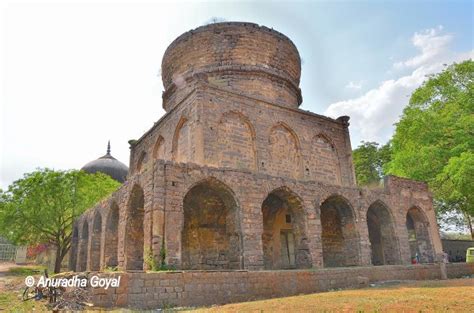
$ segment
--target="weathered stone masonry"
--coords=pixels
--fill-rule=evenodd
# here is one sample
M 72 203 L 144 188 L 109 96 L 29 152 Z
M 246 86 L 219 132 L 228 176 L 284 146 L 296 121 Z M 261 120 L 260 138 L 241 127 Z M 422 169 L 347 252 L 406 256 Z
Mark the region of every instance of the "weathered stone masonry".
M 293 269 L 354 266 L 407 264 L 418 254 L 421 262 L 433 262 L 442 250 L 430 193 L 426 184 L 392 176 L 386 177 L 383 189 L 357 188 L 352 161 L 348 116 L 333 119 L 298 109 L 302 99 L 299 85 L 301 66 L 297 49 L 287 37 L 271 29 L 248 23 L 218 23 L 201 27 L 180 36 L 169 46 L 163 58 L 162 73 L 164 86 L 163 105 L 167 113 L 131 147 L 130 172 L 127 181 L 109 198 L 83 214 L 74 224 L 71 266 L 73 270 L 97 270 L 115 266 L 124 270 L 145 270 L 144 254 L 152 253 L 158 262 L 161 251 L 166 250 L 166 264 L 182 270 L 234 270 Z

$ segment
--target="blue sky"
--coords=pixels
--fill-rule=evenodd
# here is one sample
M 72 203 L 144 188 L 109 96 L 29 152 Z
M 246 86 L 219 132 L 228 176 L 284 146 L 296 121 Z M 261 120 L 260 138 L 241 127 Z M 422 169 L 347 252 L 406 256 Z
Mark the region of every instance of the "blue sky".
M 303 59 L 302 76 L 303 109 L 332 116 L 351 115 L 352 146 L 356 147 L 361 140 L 387 141 L 393 132 L 393 126 L 408 100 L 408 95 L 422 83 L 425 75 L 442 70 L 444 64 L 473 57 L 473 1 L 303 1 L 299 2 L 225 1 L 213 2 L 101 1 L 91 2 L 63 1 L 59 4 L 36 1 L 0 1 L 0 66 L 1 84 L 0 105 L 0 188 L 4 188 L 23 173 L 39 167 L 50 167 L 60 169 L 78 168 L 105 153 L 107 140 L 112 140 L 112 154 L 127 165 L 129 156 L 128 140 L 139 137 L 164 114 L 161 105 L 162 83 L 159 75 L 162 56 L 168 44 L 183 32 L 210 22 L 213 18 L 229 21 L 248 21 L 271 27 L 285 34 L 294 41 Z

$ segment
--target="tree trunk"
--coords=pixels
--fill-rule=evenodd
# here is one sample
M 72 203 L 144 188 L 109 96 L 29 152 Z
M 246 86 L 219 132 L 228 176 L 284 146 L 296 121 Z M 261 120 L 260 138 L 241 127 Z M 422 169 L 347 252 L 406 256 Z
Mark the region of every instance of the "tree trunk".
M 62 250 L 59 244 L 58 246 L 57 244 L 56 249 L 56 256 L 55 260 L 54 273 L 59 273 L 61 269 L 61 264 L 64 257 L 63 252 L 62 254 Z
M 471 235 L 471 239 L 474 240 L 474 231 L 473 226 L 472 219 L 470 215 L 467 215 L 468 226 L 469 226 L 470 231 Z

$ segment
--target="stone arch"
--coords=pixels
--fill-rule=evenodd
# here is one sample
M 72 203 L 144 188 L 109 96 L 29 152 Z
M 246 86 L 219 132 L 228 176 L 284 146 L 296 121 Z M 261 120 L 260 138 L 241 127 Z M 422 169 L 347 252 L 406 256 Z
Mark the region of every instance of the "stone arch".
M 131 191 L 127 209 L 127 215 L 125 235 L 125 270 L 143 270 L 144 254 L 144 193 L 142 188 L 137 184 L 135 184 Z
M 93 220 L 92 226 L 91 241 L 89 257 L 90 271 L 100 271 L 101 250 L 101 246 L 102 224 L 102 217 L 100 212 L 96 211 Z
M 310 179 L 321 181 L 334 185 L 341 185 L 341 174 L 339 158 L 336 147 L 330 138 L 323 133 L 319 133 L 312 138 L 311 145 L 310 154 L 308 159 L 307 170 L 306 172 Z
M 108 213 L 105 228 L 105 236 L 104 259 L 104 267 L 118 267 L 118 235 L 119 213 L 119 208 L 115 200 L 111 205 Z
M 262 204 L 262 221 L 263 225 L 262 242 L 265 269 L 280 269 L 303 268 L 311 267 L 312 263 L 307 242 L 305 220 L 305 215 L 302 200 L 292 191 L 286 187 L 281 187 L 270 192 Z
M 418 255 L 418 261 L 422 263 L 429 263 L 434 261 L 433 249 L 430 237 L 429 230 L 429 223 L 427 218 L 425 214 L 421 208 L 416 206 L 410 208 L 407 212 L 406 219 L 406 226 L 408 234 L 408 242 L 410 250 L 410 254 L 411 260 L 415 259 Z
M 172 145 L 173 159 L 178 162 L 186 162 L 189 158 L 189 154 L 191 149 L 190 144 L 190 132 L 188 120 L 186 117 L 181 117 L 177 125 L 174 133 Z
M 269 141 L 268 154 L 269 163 L 267 167 L 270 174 L 276 176 L 281 176 L 295 178 L 299 178 L 301 175 L 301 154 L 300 143 L 297 135 L 289 126 L 282 122 L 279 122 L 271 128 L 269 135 Z
M 70 270 L 75 271 L 76 271 L 77 263 L 77 259 L 79 239 L 79 230 L 77 225 L 74 225 L 72 235 L 71 243 L 70 262 Z
M 84 220 L 82 227 L 81 235 L 79 243 L 79 254 L 77 266 L 77 271 L 86 271 L 87 269 L 88 249 L 89 233 L 89 229 L 87 220 Z
M 137 172 L 141 172 L 143 168 L 144 163 L 146 163 L 147 159 L 147 153 L 145 151 L 141 151 L 140 155 L 137 162 L 136 168 Z
M 234 194 L 230 188 L 220 181 L 214 178 L 208 178 L 193 185 L 186 194 L 183 200 L 184 222 L 182 233 L 182 257 L 181 264 L 183 269 L 198 269 L 202 270 L 219 269 L 239 269 L 243 268 L 242 247 L 242 238 L 239 220 L 239 206 Z
M 228 167 L 255 170 L 257 169 L 257 161 L 255 140 L 256 136 L 255 130 L 252 124 L 248 118 L 240 112 L 232 111 L 228 111 L 222 115 L 218 125 L 218 134 L 217 138 L 219 146 L 219 153 L 218 158 L 219 166 L 224 167 Z
M 400 259 L 399 247 L 395 233 L 394 227 L 393 218 L 387 205 L 381 201 L 378 200 L 370 205 L 366 215 L 366 219 L 368 230 L 369 240 L 371 248 L 371 260 L 373 265 L 390 265 L 399 264 L 401 260 Z
M 360 262 L 360 255 L 359 236 L 356 227 L 356 220 L 355 213 L 349 201 L 340 195 L 332 195 L 321 204 L 321 212 L 320 216 L 322 229 L 322 233 L 321 237 L 322 241 L 323 259 L 324 267 L 357 266 Z
M 165 147 L 164 142 L 165 144 L 164 138 L 160 135 L 159 135 L 155 143 L 153 150 L 153 159 L 164 159 L 165 157 Z

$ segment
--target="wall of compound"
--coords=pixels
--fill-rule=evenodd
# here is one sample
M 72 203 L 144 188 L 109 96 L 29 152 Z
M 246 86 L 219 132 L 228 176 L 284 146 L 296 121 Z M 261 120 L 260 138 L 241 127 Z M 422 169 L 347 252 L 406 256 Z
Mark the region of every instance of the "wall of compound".
M 312 271 L 275 271 L 253 272 L 241 271 L 219 272 L 184 272 L 100 274 L 105 277 L 121 275 L 120 287 L 106 290 L 99 288 L 90 289 L 93 293 L 92 301 L 95 305 L 103 307 L 126 307 L 140 309 L 153 309 L 174 306 L 182 307 L 193 306 L 206 306 L 229 303 L 313 293 L 342 288 L 361 288 L 366 287 L 371 283 L 390 280 L 417 280 L 440 279 L 439 265 L 411 265 L 409 266 L 395 266 L 365 267 L 338 269 L 331 269 Z M 449 278 L 455 278 L 474 274 L 474 265 L 464 264 L 447 264 Z

